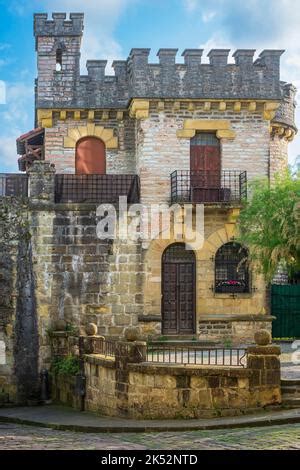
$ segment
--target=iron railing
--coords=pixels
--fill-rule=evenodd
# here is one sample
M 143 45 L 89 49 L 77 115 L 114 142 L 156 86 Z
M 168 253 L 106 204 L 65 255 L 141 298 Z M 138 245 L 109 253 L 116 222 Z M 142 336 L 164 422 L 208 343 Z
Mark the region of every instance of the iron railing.
M 246 171 L 242 172 L 234 170 L 224 170 L 220 172 L 179 170 L 175 170 L 171 175 L 171 203 L 178 203 L 190 202 L 195 203 L 239 203 L 247 197 L 247 175 Z
M 109 203 L 117 203 L 120 196 L 127 196 L 128 203 L 135 203 L 139 202 L 140 193 L 139 188 L 139 177 L 136 175 L 118 175 L 114 174 L 96 175 L 57 174 L 55 178 L 55 202 L 58 203 Z
M 247 363 L 247 353 L 246 349 L 240 348 L 201 348 L 195 347 L 159 345 L 149 344 L 147 348 L 147 361 L 149 362 L 169 364 L 183 364 L 215 366 L 242 367 L 246 367 Z
M 116 345 L 116 341 L 108 340 L 102 337 L 91 337 L 90 340 L 91 340 L 92 348 L 92 354 L 98 354 L 103 355 L 106 357 L 115 357 Z
M 238 243 L 230 242 L 221 246 L 218 250 L 215 257 L 215 293 L 250 293 L 250 283 L 248 261 L 248 250 Z
M 28 176 L 25 174 L 10 174 L 0 174 L 0 196 L 28 197 Z

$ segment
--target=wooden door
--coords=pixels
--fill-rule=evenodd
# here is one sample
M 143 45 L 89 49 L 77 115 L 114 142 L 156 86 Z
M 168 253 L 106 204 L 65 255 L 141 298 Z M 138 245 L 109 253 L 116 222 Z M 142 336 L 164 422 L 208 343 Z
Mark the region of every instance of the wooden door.
M 103 141 L 95 137 L 86 137 L 78 141 L 76 148 L 76 174 L 106 174 L 106 168 L 105 145 Z
M 198 198 L 202 198 L 203 202 L 213 200 L 215 196 L 218 196 L 221 183 L 221 167 L 220 148 L 219 141 L 214 134 L 200 133 L 191 139 L 190 150 L 191 189 L 192 196 L 198 196 Z
M 195 333 L 195 260 L 194 253 L 185 249 L 184 244 L 177 243 L 168 247 L 163 256 L 162 275 L 162 320 L 163 318 L 162 331 L 165 334 L 191 334 Z

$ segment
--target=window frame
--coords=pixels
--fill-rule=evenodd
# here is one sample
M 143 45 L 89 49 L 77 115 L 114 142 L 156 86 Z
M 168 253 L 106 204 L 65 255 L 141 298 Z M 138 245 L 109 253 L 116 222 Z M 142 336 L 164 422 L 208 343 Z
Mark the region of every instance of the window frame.
M 239 243 L 235 242 L 228 242 L 219 247 L 216 253 L 214 261 L 214 275 L 215 279 L 214 292 L 217 294 L 233 294 L 242 293 L 247 294 L 251 293 L 250 282 L 250 274 L 248 262 L 249 253 L 248 249 Z M 230 247 L 235 247 L 232 251 L 232 257 L 230 260 Z M 224 275 L 219 273 L 223 271 Z

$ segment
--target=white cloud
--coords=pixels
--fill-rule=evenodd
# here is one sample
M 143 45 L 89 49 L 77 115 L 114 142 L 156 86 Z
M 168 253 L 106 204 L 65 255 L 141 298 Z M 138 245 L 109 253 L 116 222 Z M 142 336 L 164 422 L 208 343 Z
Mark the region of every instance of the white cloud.
M 6 103 L 6 85 L 4 81 L 0 80 L 0 105 L 2 105 Z
M 184 2 L 184 6 L 188 12 L 193 12 L 197 9 L 198 5 L 198 0 L 183 0 Z
M 16 136 L 0 136 L 0 145 L 1 149 L 0 156 L 0 172 L 14 172 L 18 171 L 17 159 L 18 159 L 16 148 Z
M 33 88 L 31 84 L 25 84 L 21 82 L 15 83 L 6 83 L 6 104 L 0 106 L 0 120 L 1 124 L 0 135 L 0 146 L 1 150 L 0 155 L 0 172 L 7 171 L 13 172 L 18 171 L 17 164 L 16 137 L 26 132 L 33 127 Z
M 207 57 L 207 53 L 212 49 L 233 49 L 235 48 L 233 44 L 226 35 L 225 33 L 221 32 L 217 32 L 210 38 L 204 43 L 200 44 L 199 47 L 200 49 L 204 49 L 203 58 L 203 62 L 208 64 L 209 60 Z M 229 56 L 229 58 L 229 63 L 231 60 Z
M 6 87 L 6 104 L 3 109 L 1 115 L 2 126 L 15 126 L 15 123 L 18 123 L 18 127 L 27 126 L 29 121 L 31 121 L 32 117 L 33 95 L 34 91 L 32 86 L 21 83 L 7 84 Z
M 217 12 L 215 11 L 206 11 L 208 12 L 203 12 L 202 15 L 202 19 L 204 23 L 208 23 L 209 22 L 217 15 Z

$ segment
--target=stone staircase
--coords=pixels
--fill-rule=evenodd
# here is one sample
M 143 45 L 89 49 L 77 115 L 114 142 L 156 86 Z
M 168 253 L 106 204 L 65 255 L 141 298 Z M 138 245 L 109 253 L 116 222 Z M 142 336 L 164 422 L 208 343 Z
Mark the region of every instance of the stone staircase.
M 283 406 L 291 408 L 300 408 L 300 379 L 281 379 L 282 404 Z

